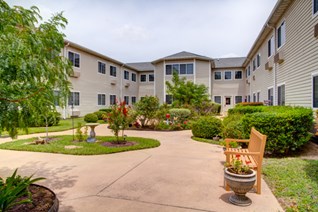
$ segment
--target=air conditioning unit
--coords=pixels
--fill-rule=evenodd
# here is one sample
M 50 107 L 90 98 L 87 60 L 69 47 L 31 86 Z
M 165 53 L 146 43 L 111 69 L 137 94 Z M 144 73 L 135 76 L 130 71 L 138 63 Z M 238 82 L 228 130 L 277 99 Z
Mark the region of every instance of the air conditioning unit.
M 253 75 L 253 79 L 255 82 L 255 75 Z
M 318 25 L 317 23 L 314 27 L 314 35 L 317 39 L 318 37 Z
M 274 61 L 275 63 L 279 63 L 279 64 L 283 62 L 284 60 L 284 50 L 283 52 L 282 50 L 278 52 L 274 57 Z
M 111 80 L 110 83 L 112 85 L 116 85 L 117 81 L 115 80 Z
M 70 76 L 76 78 L 80 77 L 80 71 L 73 71 L 73 74 L 72 72 Z
M 274 61 L 270 60 L 265 64 L 265 70 L 271 71 L 273 68 L 273 62 Z
M 125 87 L 129 87 L 130 85 L 129 81 L 128 83 L 127 81 L 124 85 Z
M 74 117 L 79 117 L 80 115 L 80 111 L 78 110 L 75 110 L 71 111 L 71 116 Z

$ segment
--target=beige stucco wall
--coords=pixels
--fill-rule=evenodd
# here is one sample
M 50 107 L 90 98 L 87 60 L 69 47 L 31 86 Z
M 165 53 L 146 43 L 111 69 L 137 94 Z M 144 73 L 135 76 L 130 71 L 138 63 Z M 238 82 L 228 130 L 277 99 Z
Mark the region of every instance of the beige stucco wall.
M 138 74 L 138 79 L 137 79 L 139 86 L 139 100 L 141 97 L 148 96 L 154 96 L 154 82 L 149 82 L 149 74 L 154 74 L 154 72 L 152 71 L 143 71 Z M 141 82 L 140 80 L 140 76 L 144 74 L 147 75 L 147 81 L 145 82 Z M 156 77 L 155 75 L 155 79 L 156 81 Z

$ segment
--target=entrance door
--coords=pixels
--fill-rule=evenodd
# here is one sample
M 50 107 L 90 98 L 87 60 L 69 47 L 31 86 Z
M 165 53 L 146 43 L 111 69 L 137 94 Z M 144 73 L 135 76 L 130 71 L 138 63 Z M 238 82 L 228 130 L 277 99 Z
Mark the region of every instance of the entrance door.
M 227 113 L 228 109 L 233 108 L 232 99 L 232 97 L 230 96 L 225 96 L 224 99 L 225 97 L 224 101 L 225 99 L 224 103 L 225 101 L 224 108 L 225 113 L 226 111 Z

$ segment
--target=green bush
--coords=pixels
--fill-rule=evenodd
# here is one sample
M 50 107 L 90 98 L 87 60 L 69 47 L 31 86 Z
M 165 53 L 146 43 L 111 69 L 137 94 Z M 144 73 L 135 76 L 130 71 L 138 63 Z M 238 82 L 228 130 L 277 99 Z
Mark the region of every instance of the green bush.
M 178 123 L 182 123 L 188 119 L 190 118 L 191 112 L 189 109 L 179 108 L 172 108 L 174 109 L 170 109 L 169 111 L 170 117 L 171 115 L 171 120 L 173 120 L 173 121 Z
M 197 105 L 194 108 L 194 109 L 197 114 L 201 116 L 212 115 L 220 114 L 221 109 L 221 105 L 220 104 L 209 101 L 205 101 L 201 103 L 203 104 Z
M 199 118 L 199 120 L 192 124 L 192 132 L 193 136 L 201 138 L 213 138 L 213 137 L 221 134 L 222 132 L 223 124 L 222 126 L 222 121 L 212 116 L 208 117 L 203 117 Z
M 104 109 L 100 109 L 99 111 L 106 112 L 106 113 L 110 113 L 112 109 L 110 108 L 102 108 Z
M 107 112 L 101 111 L 97 111 L 93 113 L 98 117 L 98 120 L 103 120 L 103 116 L 104 118 L 107 114 Z
M 96 123 L 98 120 L 98 118 L 96 114 L 92 113 L 89 113 L 85 115 L 84 120 L 85 122 L 90 123 Z
M 258 107 L 254 106 L 235 106 L 237 107 L 228 110 L 228 113 L 229 115 L 234 114 L 248 114 L 252 113 L 261 112 L 265 111 L 266 106 L 256 106 Z
M 58 125 L 61 118 L 61 114 L 57 112 L 49 112 L 47 116 L 47 120 L 48 126 L 56 126 Z M 33 127 L 45 127 L 46 125 L 46 119 L 45 115 L 40 115 L 40 118 L 38 119 L 34 119 L 30 121 L 30 126 Z
M 159 100 L 157 97 L 151 96 L 146 96 L 144 97 L 134 105 L 136 113 L 138 114 L 138 118 L 142 126 L 143 127 L 147 126 L 149 121 L 151 124 L 151 120 L 155 118 L 156 112 L 158 111 L 159 107 Z
M 248 137 L 248 135 L 245 135 L 244 132 L 241 118 L 242 120 L 243 115 L 239 114 L 233 114 L 235 115 L 230 115 L 224 118 L 223 123 L 224 126 L 223 131 L 223 137 L 226 138 L 231 138 L 242 139 Z
M 262 106 L 265 104 L 262 102 L 240 102 L 242 103 L 238 103 L 237 106 Z
M 259 131 L 267 136 L 266 151 L 272 154 L 279 154 L 281 155 L 290 153 L 297 150 L 304 144 L 309 141 L 310 137 L 309 132 L 313 123 L 313 113 L 311 109 L 304 108 L 300 107 L 286 107 L 267 107 L 265 112 L 259 112 L 250 114 L 246 114 L 242 119 L 242 124 L 243 130 L 245 134 L 249 134 L 252 127 L 254 127 Z

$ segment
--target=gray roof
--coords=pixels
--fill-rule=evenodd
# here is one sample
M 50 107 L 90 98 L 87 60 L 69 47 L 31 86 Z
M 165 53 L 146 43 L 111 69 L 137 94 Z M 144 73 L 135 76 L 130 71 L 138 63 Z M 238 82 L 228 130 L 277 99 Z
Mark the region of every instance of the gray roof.
M 230 68 L 243 67 L 243 64 L 246 58 L 247 57 L 235 57 L 231 58 L 224 58 L 214 59 L 215 67 L 216 68 Z
M 164 60 L 172 60 L 189 59 L 194 59 L 207 60 L 209 61 L 214 59 L 208 57 L 192 53 L 184 51 L 183 51 L 160 59 L 159 59 L 152 62 L 153 63 L 157 63 Z
M 136 69 L 140 71 L 154 71 L 154 67 L 151 62 L 139 62 L 137 63 L 129 63 L 125 64 Z

